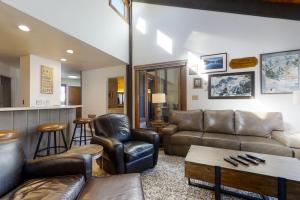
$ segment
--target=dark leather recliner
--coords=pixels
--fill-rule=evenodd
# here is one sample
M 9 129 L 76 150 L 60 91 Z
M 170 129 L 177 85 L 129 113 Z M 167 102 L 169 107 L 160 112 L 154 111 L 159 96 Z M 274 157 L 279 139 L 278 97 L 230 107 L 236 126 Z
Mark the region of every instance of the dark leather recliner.
M 67 199 L 71 200 L 80 199 L 88 200 L 109 199 L 120 199 L 120 195 L 125 199 L 144 199 L 140 176 L 139 174 L 132 174 L 99 178 L 91 177 L 92 169 L 91 171 L 92 160 L 90 155 L 72 155 L 68 156 L 58 155 L 30 161 L 25 160 L 21 142 L 19 135 L 12 131 L 0 131 L 0 200 L 27 199 L 39 199 L 44 200 L 48 199 L 55 200 Z
M 92 139 L 91 143 L 102 145 L 104 147 L 103 162 L 104 166 L 104 170 L 112 174 L 116 174 L 140 172 L 147 169 L 152 168 L 157 164 L 158 155 L 159 149 L 159 137 L 158 133 L 149 130 L 137 129 L 130 129 L 129 119 L 126 115 L 120 114 L 106 114 L 95 119 L 94 122 L 95 131 L 95 135 Z

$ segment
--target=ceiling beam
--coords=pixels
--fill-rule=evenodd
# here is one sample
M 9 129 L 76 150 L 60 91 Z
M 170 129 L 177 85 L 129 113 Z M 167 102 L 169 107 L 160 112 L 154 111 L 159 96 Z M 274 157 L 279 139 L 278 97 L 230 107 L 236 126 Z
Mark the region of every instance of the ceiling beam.
M 231 13 L 259 16 L 276 18 L 296 20 L 300 20 L 300 5 L 297 0 L 287 0 L 283 1 L 277 0 L 270 1 L 272 0 L 133 0 L 133 2 L 140 2 L 145 3 L 162 5 L 179 7 L 197 9 L 215 11 Z

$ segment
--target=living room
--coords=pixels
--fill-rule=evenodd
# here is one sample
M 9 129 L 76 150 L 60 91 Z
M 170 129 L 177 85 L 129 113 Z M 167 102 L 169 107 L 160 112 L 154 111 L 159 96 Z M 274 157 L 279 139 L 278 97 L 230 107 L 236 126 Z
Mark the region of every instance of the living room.
M 242 0 L 228 1 L 109 0 L 77 1 L 27 1 L 1 0 L 0 5 L 1 14 L 0 47 L 0 199 L 195 199 L 299 199 L 300 169 L 300 125 L 297 120 L 300 109 L 300 1 L 259 0 L 251 2 Z

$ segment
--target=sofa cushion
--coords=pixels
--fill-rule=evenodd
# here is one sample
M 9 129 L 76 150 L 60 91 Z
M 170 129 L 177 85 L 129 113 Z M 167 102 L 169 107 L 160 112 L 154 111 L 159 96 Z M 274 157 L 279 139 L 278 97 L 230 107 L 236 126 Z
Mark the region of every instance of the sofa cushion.
M 283 131 L 283 121 L 282 114 L 278 112 L 254 112 L 236 111 L 235 114 L 235 128 L 236 134 L 241 135 L 249 136 L 270 137 L 272 131 Z
M 285 146 L 274 140 L 269 138 L 258 137 L 250 136 L 237 136 L 240 141 L 241 145 L 241 150 L 244 151 L 260 153 L 289 157 L 293 157 L 293 153 L 292 149 L 286 146 Z
M 140 141 L 129 141 L 124 143 L 124 148 L 125 160 L 126 162 L 130 162 L 134 161 L 138 159 L 154 153 L 154 148 L 153 144 L 148 143 Z
M 204 133 L 203 137 L 202 138 L 202 142 L 203 146 L 206 146 L 220 148 L 236 150 L 240 150 L 240 143 L 237 137 L 238 136 L 228 134 L 212 133 Z
M 79 200 L 104 200 L 102 199 L 109 200 L 143 200 L 144 198 L 142 186 L 140 176 L 139 174 L 126 174 L 122 175 L 100 178 L 91 178 L 86 185 L 82 192 L 80 193 Z
M 63 176 L 50 178 L 36 179 L 32 179 L 24 183 L 3 197 L 3 199 L 21 199 L 25 200 L 34 199 L 45 200 L 52 199 L 50 200 L 72 199 L 76 199 L 85 183 L 83 175 L 73 175 L 71 176 Z
M 170 123 L 178 125 L 178 130 L 183 131 L 203 131 L 203 112 L 201 111 L 172 111 L 171 114 L 170 119 Z
M 278 142 L 284 145 L 292 148 L 296 148 L 300 149 L 300 133 L 298 132 L 291 132 L 285 131 L 287 132 L 279 131 L 273 131 L 272 134 L 272 139 L 274 139 Z
M 179 131 L 170 137 L 170 142 L 171 144 L 190 145 L 201 145 L 203 133 L 202 132 L 190 131 Z
M 210 133 L 221 133 L 234 134 L 234 111 L 230 110 L 214 110 L 216 111 L 210 110 L 208 110 L 204 112 L 204 131 Z

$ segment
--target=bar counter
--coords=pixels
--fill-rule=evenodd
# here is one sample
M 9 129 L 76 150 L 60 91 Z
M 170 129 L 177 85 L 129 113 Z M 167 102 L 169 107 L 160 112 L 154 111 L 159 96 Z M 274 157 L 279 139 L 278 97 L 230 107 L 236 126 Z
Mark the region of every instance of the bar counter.
M 76 117 L 76 108 L 83 107 L 80 105 L 76 106 L 55 106 L 33 107 L 20 107 L 4 108 L 0 108 L 0 130 L 14 130 L 21 134 L 22 138 L 22 142 L 26 159 L 32 159 L 34 154 L 38 139 L 38 134 L 36 128 L 39 124 L 56 122 L 63 123 L 67 125 L 67 127 L 64 133 L 66 137 L 68 145 L 69 145 L 74 127 L 73 121 Z M 46 140 L 42 140 L 41 146 L 46 146 Z M 58 144 L 62 142 L 61 137 L 58 142 Z

